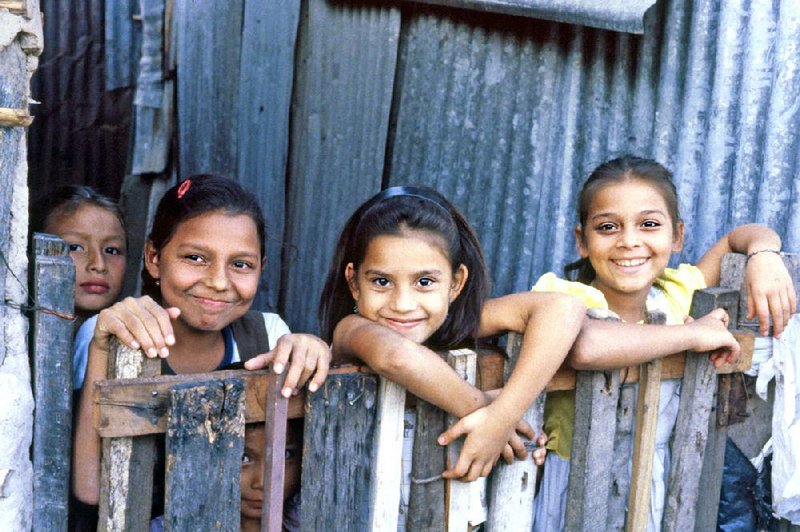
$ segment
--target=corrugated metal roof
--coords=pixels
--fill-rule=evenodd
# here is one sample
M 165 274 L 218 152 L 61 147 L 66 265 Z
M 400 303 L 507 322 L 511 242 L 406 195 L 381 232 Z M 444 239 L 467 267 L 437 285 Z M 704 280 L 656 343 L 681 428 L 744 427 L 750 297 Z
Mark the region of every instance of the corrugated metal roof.
M 464 8 L 482 12 L 498 13 L 573 24 L 624 32 L 643 33 L 643 18 L 647 9 L 654 5 L 656 0 L 618 0 L 611 2 L 607 0 L 420 0 L 425 3 Z
M 137 66 L 142 43 L 140 26 L 133 22 L 139 18 L 140 0 L 105 0 L 104 12 L 105 46 L 105 85 L 107 91 L 125 87 L 133 87 L 137 74 Z M 65 20 L 61 19 L 54 22 L 64 24 Z

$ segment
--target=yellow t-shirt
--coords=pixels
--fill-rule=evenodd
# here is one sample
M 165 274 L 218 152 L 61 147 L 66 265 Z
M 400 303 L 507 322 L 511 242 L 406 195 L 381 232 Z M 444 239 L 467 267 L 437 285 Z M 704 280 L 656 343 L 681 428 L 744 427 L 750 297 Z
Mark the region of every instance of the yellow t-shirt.
M 655 280 L 647 302 L 648 310 L 662 310 L 667 314 L 667 324 L 682 324 L 685 316 L 689 313 L 693 292 L 706 286 L 702 272 L 694 266 L 687 264 L 681 264 L 675 269 L 668 268 Z M 544 430 L 548 437 L 547 448 L 562 458 L 569 459 L 571 451 L 575 411 L 575 390 L 549 392 L 546 399 L 544 417 Z M 568 281 L 558 278 L 554 273 L 548 273 L 539 278 L 532 291 L 567 293 L 581 298 L 587 308 L 608 309 L 608 304 L 602 292 L 594 287 L 577 282 Z

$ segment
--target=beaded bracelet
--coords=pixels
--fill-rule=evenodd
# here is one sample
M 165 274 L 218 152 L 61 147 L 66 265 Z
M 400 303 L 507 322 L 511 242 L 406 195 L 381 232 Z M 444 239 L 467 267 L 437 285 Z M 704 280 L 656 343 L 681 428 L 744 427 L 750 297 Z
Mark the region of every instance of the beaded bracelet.
M 767 252 L 776 254 L 781 257 L 785 256 L 784 255 L 783 251 L 772 249 L 762 249 L 758 250 L 748 254 L 746 258 L 746 265 L 752 257 L 758 254 L 763 252 Z

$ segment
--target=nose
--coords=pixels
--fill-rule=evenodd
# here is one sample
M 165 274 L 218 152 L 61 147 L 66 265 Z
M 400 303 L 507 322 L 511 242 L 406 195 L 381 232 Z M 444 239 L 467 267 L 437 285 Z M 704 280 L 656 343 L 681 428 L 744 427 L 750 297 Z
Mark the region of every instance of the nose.
M 393 292 L 393 296 L 391 304 L 392 309 L 398 312 L 409 312 L 417 308 L 417 303 L 412 288 L 405 286 L 398 286 Z
M 619 247 L 631 248 L 635 247 L 641 244 L 641 240 L 638 232 L 636 227 L 631 227 L 627 226 L 622 229 L 619 234 L 618 243 Z
M 103 253 L 102 249 L 92 249 L 89 253 L 88 269 L 93 272 L 100 273 L 104 273 L 107 269 L 106 258 Z
M 214 263 L 209 267 L 208 274 L 206 278 L 206 284 L 215 290 L 219 291 L 223 291 L 228 288 L 229 282 L 228 273 L 225 264 L 219 263 Z
M 259 463 L 254 464 L 256 467 L 256 471 L 254 477 L 254 483 L 253 488 L 257 490 L 263 489 L 263 476 L 264 478 L 263 469 L 263 464 L 259 462 Z

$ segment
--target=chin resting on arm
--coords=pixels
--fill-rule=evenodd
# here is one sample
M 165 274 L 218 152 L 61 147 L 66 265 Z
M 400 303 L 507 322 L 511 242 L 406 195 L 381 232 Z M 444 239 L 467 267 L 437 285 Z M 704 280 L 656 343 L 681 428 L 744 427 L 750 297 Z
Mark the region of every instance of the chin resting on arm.
M 433 404 L 457 417 L 462 417 L 488 403 L 486 396 L 479 390 L 461 379 L 437 353 L 404 337 L 389 328 L 356 315 L 351 315 L 340 321 L 334 332 L 333 343 L 333 362 L 339 364 L 359 359 L 380 375 L 399 384 L 420 398 Z

